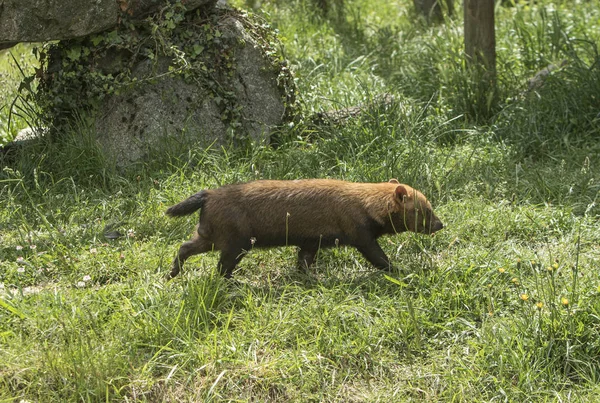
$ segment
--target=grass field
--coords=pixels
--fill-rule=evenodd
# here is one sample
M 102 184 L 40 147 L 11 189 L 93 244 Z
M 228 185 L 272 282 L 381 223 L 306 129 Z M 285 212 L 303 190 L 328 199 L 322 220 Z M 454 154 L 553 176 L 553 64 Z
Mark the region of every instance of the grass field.
M 277 30 L 296 77 L 305 114 L 367 103 L 384 92 L 395 96 L 388 107 L 367 107 L 362 115 L 343 126 L 313 127 L 304 121 L 281 131 L 282 145 L 218 149 L 193 148 L 183 155 L 158 154 L 150 161 L 120 173 L 108 166 L 86 130 L 67 132 L 61 144 L 32 144 L 15 161 L 2 160 L 0 176 L 0 401 L 267 401 L 394 402 L 419 401 L 596 402 L 600 393 L 600 77 L 600 7 L 593 1 L 537 1 L 496 9 L 499 104 L 480 103 L 462 61 L 462 9 L 443 24 L 428 26 L 412 14 L 412 1 L 344 0 L 344 6 L 323 17 L 311 0 L 263 1 L 261 11 Z M 368 265 L 356 250 L 344 247 L 322 251 L 315 267 L 303 274 L 296 269 L 294 248 L 251 251 L 229 282 L 215 274 L 217 253 L 191 258 L 178 279 L 163 281 L 178 245 L 189 237 L 197 217 L 173 220 L 163 215 L 166 207 L 203 188 L 261 178 L 292 179 L 314 177 L 338 178 L 355 181 L 385 181 L 394 177 L 423 191 L 446 226 L 435 238 L 407 233 L 379 240 L 399 269 L 387 276 Z M 8 128 L 8 111 L 18 89 L 20 73 L 6 52 L 0 55 L 0 135 L 5 142 L 28 123 L 25 115 L 16 115 Z M 550 73 L 543 86 L 529 92 L 527 80 L 549 64 L 565 61 L 567 65 Z M 23 69 L 33 69 L 28 47 L 12 50 Z M 104 236 L 105 231 L 118 231 L 124 236 L 111 240 Z M 237 0 L 236 6 L 249 7 L 257 2 Z

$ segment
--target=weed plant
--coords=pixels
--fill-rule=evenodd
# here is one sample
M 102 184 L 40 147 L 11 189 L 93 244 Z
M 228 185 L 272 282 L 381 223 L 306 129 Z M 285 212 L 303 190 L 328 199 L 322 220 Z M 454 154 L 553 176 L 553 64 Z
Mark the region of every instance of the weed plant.
M 58 144 L 45 141 L 25 146 L 17 155 L 3 156 L 0 177 L 0 401 L 382 401 L 596 401 L 600 390 L 600 312 L 599 139 L 600 85 L 597 46 L 600 35 L 600 7 L 588 1 L 520 2 L 511 7 L 497 6 L 498 104 L 477 104 L 463 60 L 460 17 L 430 26 L 413 14 L 411 1 L 331 0 L 333 13 L 323 14 L 313 0 L 238 2 L 234 4 L 261 12 L 279 29 L 285 52 L 296 74 L 305 114 L 363 104 L 364 112 L 344 125 L 314 126 L 308 119 L 280 130 L 278 146 L 162 148 L 148 161 L 117 172 L 95 144 L 93 131 L 80 118 Z M 170 220 L 163 215 L 166 207 L 204 188 L 262 178 L 293 179 L 316 177 L 340 178 L 353 181 L 384 181 L 394 177 L 424 191 L 447 226 L 433 238 L 407 233 L 379 240 L 400 271 L 384 274 L 373 269 L 352 248 L 322 250 L 315 266 L 305 273 L 296 270 L 294 249 L 251 250 L 229 282 L 216 274 L 217 254 L 209 253 L 190 259 L 181 276 L 170 282 L 163 281 L 178 246 L 188 237 L 198 217 Z M 7 128 L 7 111 L 15 96 L 19 77 L 3 58 L 0 122 L 4 139 L 27 124 L 24 119 Z M 529 89 L 528 80 L 551 62 L 558 66 L 541 86 Z M 387 106 L 373 101 L 383 92 L 394 96 Z
M 30 103 L 24 101 L 23 97 L 19 92 L 19 87 L 26 84 L 19 84 L 26 73 L 32 72 L 36 61 L 32 53 L 32 45 L 19 44 L 8 50 L 0 50 L 0 88 L 3 88 L 0 92 L 0 147 L 12 140 L 17 134 L 19 130 L 35 125 L 35 111 Z M 23 91 L 24 94 L 29 94 L 27 91 Z

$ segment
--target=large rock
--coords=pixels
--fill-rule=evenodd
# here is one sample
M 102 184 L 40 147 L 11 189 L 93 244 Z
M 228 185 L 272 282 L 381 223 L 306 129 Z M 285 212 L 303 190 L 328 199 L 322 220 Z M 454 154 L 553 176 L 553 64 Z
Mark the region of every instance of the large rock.
M 232 10 L 218 10 L 208 19 L 199 13 L 188 14 L 182 25 L 173 31 L 173 37 L 185 39 L 174 52 L 142 58 L 139 44 L 153 44 L 150 40 L 142 39 L 133 46 L 139 52 L 131 52 L 120 47 L 112 47 L 104 54 L 87 42 L 63 43 L 50 52 L 51 58 L 39 88 L 53 123 L 61 125 L 69 122 L 72 116 L 81 116 L 82 112 L 92 117 L 98 141 L 109 156 L 114 158 L 118 166 L 123 167 L 148 155 L 150 151 L 164 146 L 165 142 L 184 143 L 221 144 L 248 138 L 267 142 L 272 128 L 284 122 L 294 95 L 293 80 L 282 59 L 271 54 L 274 50 L 269 43 L 274 38 L 264 38 L 251 29 L 262 24 L 248 21 L 248 17 Z M 106 85 L 118 87 L 117 91 L 93 92 L 89 88 L 98 88 L 98 74 L 103 75 Z M 142 31 L 135 32 L 136 37 L 143 38 Z M 163 44 L 160 49 L 173 49 Z M 125 80 L 125 84 L 115 84 L 120 80 Z
M 117 25 L 124 13 L 128 18 L 137 19 L 143 18 L 173 0 L 70 0 L 66 1 L 52 0 L 0 0 L 0 49 L 8 47 L 20 42 L 38 42 L 69 39 L 88 35 L 113 28 Z M 182 0 L 188 11 L 204 5 L 213 5 L 217 0 Z

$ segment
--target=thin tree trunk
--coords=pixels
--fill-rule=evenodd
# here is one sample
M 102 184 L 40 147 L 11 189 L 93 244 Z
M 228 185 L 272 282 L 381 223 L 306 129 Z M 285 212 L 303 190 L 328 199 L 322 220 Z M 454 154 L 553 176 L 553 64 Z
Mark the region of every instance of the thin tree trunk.
M 467 62 L 472 66 L 484 67 L 488 74 L 492 75 L 495 80 L 496 62 L 495 39 L 494 8 L 494 0 L 464 0 L 464 29 L 465 51 L 467 58 Z
M 494 15 L 494 0 L 464 0 L 464 33 L 466 62 L 468 71 L 471 76 L 473 86 L 469 89 L 470 93 L 467 108 L 474 117 L 487 118 L 493 113 L 498 99 L 498 94 L 496 90 L 496 61 Z

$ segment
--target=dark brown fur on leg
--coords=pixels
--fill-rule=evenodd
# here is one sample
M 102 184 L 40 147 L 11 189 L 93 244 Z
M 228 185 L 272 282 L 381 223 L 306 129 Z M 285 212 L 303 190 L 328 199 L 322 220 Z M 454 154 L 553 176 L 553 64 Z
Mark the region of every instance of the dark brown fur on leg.
M 358 251 L 374 266 L 379 269 L 387 271 L 390 271 L 394 269 L 389 259 L 378 243 L 375 241 L 363 246 L 357 246 Z
M 220 273 L 223 277 L 227 278 L 231 278 L 233 271 L 237 265 L 242 259 L 245 256 L 246 252 L 243 248 L 227 248 L 221 252 L 221 256 L 217 266 Z
M 316 249 L 304 247 L 301 247 L 298 251 L 298 264 L 299 268 L 303 270 L 307 270 L 314 263 L 317 251 Z
M 184 263 L 188 258 L 194 255 L 210 251 L 214 247 L 210 241 L 203 238 L 196 233 L 192 239 L 188 241 L 183 243 L 179 250 L 177 255 L 173 261 L 171 270 L 167 278 L 171 279 L 179 274 Z

